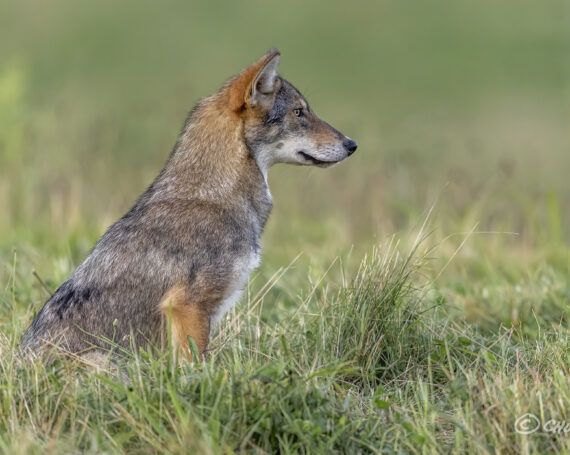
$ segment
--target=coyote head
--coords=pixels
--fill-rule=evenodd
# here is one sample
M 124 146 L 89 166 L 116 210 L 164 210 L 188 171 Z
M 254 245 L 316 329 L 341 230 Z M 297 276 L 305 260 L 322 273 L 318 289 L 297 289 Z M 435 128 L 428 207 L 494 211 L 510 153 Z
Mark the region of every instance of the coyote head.
M 246 144 L 253 153 L 260 168 L 265 174 L 270 166 L 277 163 L 288 163 L 300 165 L 315 165 L 321 167 L 329 167 L 343 160 L 355 152 L 357 146 L 356 142 L 341 133 L 316 115 L 300 92 L 290 83 L 278 75 L 280 52 L 273 47 L 270 51 L 228 83 L 229 93 L 229 108 L 244 119 L 244 133 Z

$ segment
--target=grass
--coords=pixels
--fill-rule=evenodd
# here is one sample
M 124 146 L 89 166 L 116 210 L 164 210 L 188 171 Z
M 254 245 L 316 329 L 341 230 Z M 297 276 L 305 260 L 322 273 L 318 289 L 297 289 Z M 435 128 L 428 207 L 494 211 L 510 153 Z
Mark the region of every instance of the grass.
M 541 430 L 525 436 L 515 430 L 516 419 L 533 412 L 543 424 L 552 419 L 569 423 L 570 187 L 568 183 L 569 9 L 564 1 L 482 0 L 476 6 L 450 0 L 395 2 L 291 2 L 285 7 L 265 4 L 176 2 L 171 7 L 142 1 L 88 3 L 55 0 L 47 6 L 40 2 L 0 2 L 0 360 L 0 453 L 49 453 L 570 453 L 570 434 Z M 156 359 L 143 352 L 132 353 L 118 371 L 95 371 L 64 358 L 49 366 L 22 360 L 17 346 L 23 332 L 48 296 L 76 268 L 108 225 L 124 213 L 163 165 L 188 109 L 272 45 L 282 50 L 282 74 L 300 88 L 320 116 L 359 142 L 359 151 L 345 163 L 327 171 L 281 166 L 268 175 L 275 205 L 264 234 L 263 265 L 253 275 L 241 304 L 219 325 L 206 361 L 177 367 L 168 352 Z
M 532 409 L 544 419 L 567 420 L 570 401 L 567 353 L 570 346 L 566 315 L 554 324 L 540 317 L 541 310 L 557 305 L 548 301 L 534 314 L 536 329 L 531 337 L 522 327 L 502 327 L 484 331 L 456 318 L 450 318 L 443 295 L 421 273 L 428 254 L 434 253 L 419 242 L 411 253 L 402 255 L 394 241 L 369 253 L 353 279 L 346 278 L 335 290 L 330 287 L 337 281 L 325 277 L 308 289 L 290 315 L 277 323 L 268 323 L 262 315 L 280 273 L 228 316 L 212 340 L 212 349 L 206 361 L 179 366 L 169 353 L 156 359 L 143 352 L 133 354 L 115 370 L 97 372 L 64 358 L 49 366 L 21 359 L 17 346 L 20 329 L 4 334 L 0 356 L 1 380 L 0 449 L 6 453 L 166 453 L 230 453 L 236 451 L 264 453 L 439 453 L 443 450 L 458 453 L 564 453 L 570 448 L 567 436 L 545 433 L 527 437 L 514 431 L 515 419 Z M 5 315 L 19 307 L 20 284 L 15 280 L 10 300 L 2 301 Z M 327 274 L 344 272 L 337 262 Z

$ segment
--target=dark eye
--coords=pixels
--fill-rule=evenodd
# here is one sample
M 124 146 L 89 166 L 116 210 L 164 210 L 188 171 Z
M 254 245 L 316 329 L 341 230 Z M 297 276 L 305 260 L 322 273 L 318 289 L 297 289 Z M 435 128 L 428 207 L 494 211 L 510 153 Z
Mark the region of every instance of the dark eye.
M 297 117 L 301 117 L 303 114 L 303 109 L 301 108 L 296 108 L 298 109 L 294 109 L 294 113 Z

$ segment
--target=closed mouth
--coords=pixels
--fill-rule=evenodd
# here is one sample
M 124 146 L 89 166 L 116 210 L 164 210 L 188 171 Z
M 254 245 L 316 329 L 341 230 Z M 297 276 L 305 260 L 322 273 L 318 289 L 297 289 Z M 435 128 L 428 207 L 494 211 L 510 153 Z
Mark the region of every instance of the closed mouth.
M 335 161 L 328 161 L 320 160 L 302 151 L 299 151 L 298 154 L 306 161 L 318 166 L 322 166 L 325 167 L 330 166 L 339 162 L 341 160 Z

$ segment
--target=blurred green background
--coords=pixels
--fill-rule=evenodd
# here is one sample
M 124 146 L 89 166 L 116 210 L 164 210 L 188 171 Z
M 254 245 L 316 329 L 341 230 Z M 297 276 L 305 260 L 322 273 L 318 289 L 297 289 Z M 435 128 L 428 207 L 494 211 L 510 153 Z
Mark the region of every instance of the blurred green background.
M 433 255 L 437 274 L 470 231 L 517 233 L 472 234 L 440 279 L 443 287 L 458 293 L 467 285 L 507 279 L 515 284 L 545 267 L 568 277 L 570 226 L 570 3 L 566 1 L 390 1 L 264 2 L 20 1 L 0 2 L 0 256 L 5 270 L 12 268 L 14 247 L 21 261 L 38 270 L 45 279 L 57 285 L 84 257 L 105 228 L 124 213 L 162 168 L 190 107 L 275 44 L 282 53 L 281 74 L 298 87 L 321 117 L 359 142 L 359 151 L 349 160 L 330 170 L 277 166 L 268 175 L 275 205 L 264 238 L 264 262 L 260 274 L 266 278 L 302 251 L 297 277 L 319 276 L 339 254 L 346 263 L 395 234 L 410 244 L 432 205 L 430 244 L 440 244 Z M 31 296 L 36 306 L 45 296 Z

